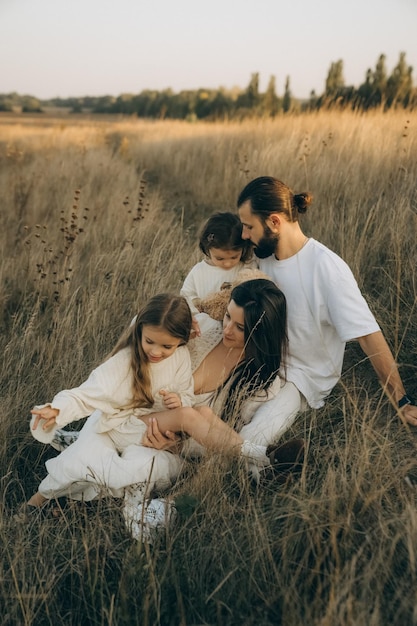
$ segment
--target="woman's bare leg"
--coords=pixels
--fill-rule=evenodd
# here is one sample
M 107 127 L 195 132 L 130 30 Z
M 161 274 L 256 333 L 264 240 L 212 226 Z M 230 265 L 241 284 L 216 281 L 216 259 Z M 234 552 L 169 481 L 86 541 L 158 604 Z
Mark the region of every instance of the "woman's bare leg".
M 195 407 L 197 408 L 183 407 L 153 414 L 140 418 L 148 424 L 149 419 L 156 418 L 160 431 L 184 432 L 190 436 L 205 447 L 239 454 L 243 441 L 242 437 L 228 425 L 224 422 L 207 406 Z

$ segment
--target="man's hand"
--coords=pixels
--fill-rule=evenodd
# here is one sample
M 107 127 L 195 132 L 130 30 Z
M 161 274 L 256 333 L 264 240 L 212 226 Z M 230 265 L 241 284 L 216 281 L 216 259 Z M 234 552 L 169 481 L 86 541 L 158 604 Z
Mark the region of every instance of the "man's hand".
M 160 450 L 169 450 L 178 446 L 179 442 L 181 442 L 181 438 L 171 431 L 166 431 L 162 434 L 158 427 L 157 418 L 149 418 L 147 431 L 142 440 L 142 446 L 148 447 Z
M 369 358 L 382 384 L 387 389 L 387 394 L 393 403 L 397 405 L 398 401 L 404 396 L 405 392 L 404 386 L 398 371 L 398 367 L 386 341 L 381 331 L 357 338 L 362 349 Z M 409 403 L 398 410 L 403 421 L 413 426 L 417 426 L 417 407 Z
M 403 419 L 409 424 L 413 426 L 417 426 L 417 406 L 410 404 L 406 405 L 400 409 L 398 409 Z

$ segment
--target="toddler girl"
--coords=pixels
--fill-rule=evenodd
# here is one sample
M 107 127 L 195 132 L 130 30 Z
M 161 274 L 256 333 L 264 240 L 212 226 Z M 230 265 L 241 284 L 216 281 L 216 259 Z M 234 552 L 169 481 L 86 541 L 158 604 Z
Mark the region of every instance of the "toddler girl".
M 223 284 L 234 282 L 240 270 L 249 267 L 256 267 L 256 262 L 252 260 L 252 244 L 247 240 L 243 240 L 241 236 L 242 230 L 242 225 L 237 215 L 229 212 L 219 212 L 211 216 L 202 229 L 199 240 L 199 247 L 205 256 L 205 259 L 196 264 L 191 270 L 185 279 L 180 293 L 187 299 L 193 314 L 198 313 L 200 300 L 209 294 L 219 291 Z

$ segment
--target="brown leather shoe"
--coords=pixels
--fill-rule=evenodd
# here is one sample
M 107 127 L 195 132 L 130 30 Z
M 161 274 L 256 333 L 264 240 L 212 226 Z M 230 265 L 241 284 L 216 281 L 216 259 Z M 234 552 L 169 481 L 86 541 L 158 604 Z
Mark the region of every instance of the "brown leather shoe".
M 305 443 L 303 439 L 291 439 L 284 443 L 279 445 L 271 445 L 267 447 L 266 454 L 269 457 L 274 476 L 283 478 L 283 483 L 288 478 L 290 474 L 297 474 L 301 473 L 303 465 L 305 452 Z

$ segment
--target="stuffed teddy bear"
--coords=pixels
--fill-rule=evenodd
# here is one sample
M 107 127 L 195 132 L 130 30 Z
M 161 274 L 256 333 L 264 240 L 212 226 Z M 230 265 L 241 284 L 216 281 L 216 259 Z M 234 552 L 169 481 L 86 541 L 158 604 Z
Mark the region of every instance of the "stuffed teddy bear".
M 234 287 L 246 281 L 261 278 L 271 280 L 269 276 L 266 275 L 258 269 L 254 268 L 245 268 L 239 272 L 236 279 L 232 283 L 226 282 L 221 286 L 220 291 L 209 294 L 204 298 L 202 298 L 196 306 L 202 312 L 206 313 L 212 318 L 219 321 L 223 320 L 230 297 L 231 292 Z

